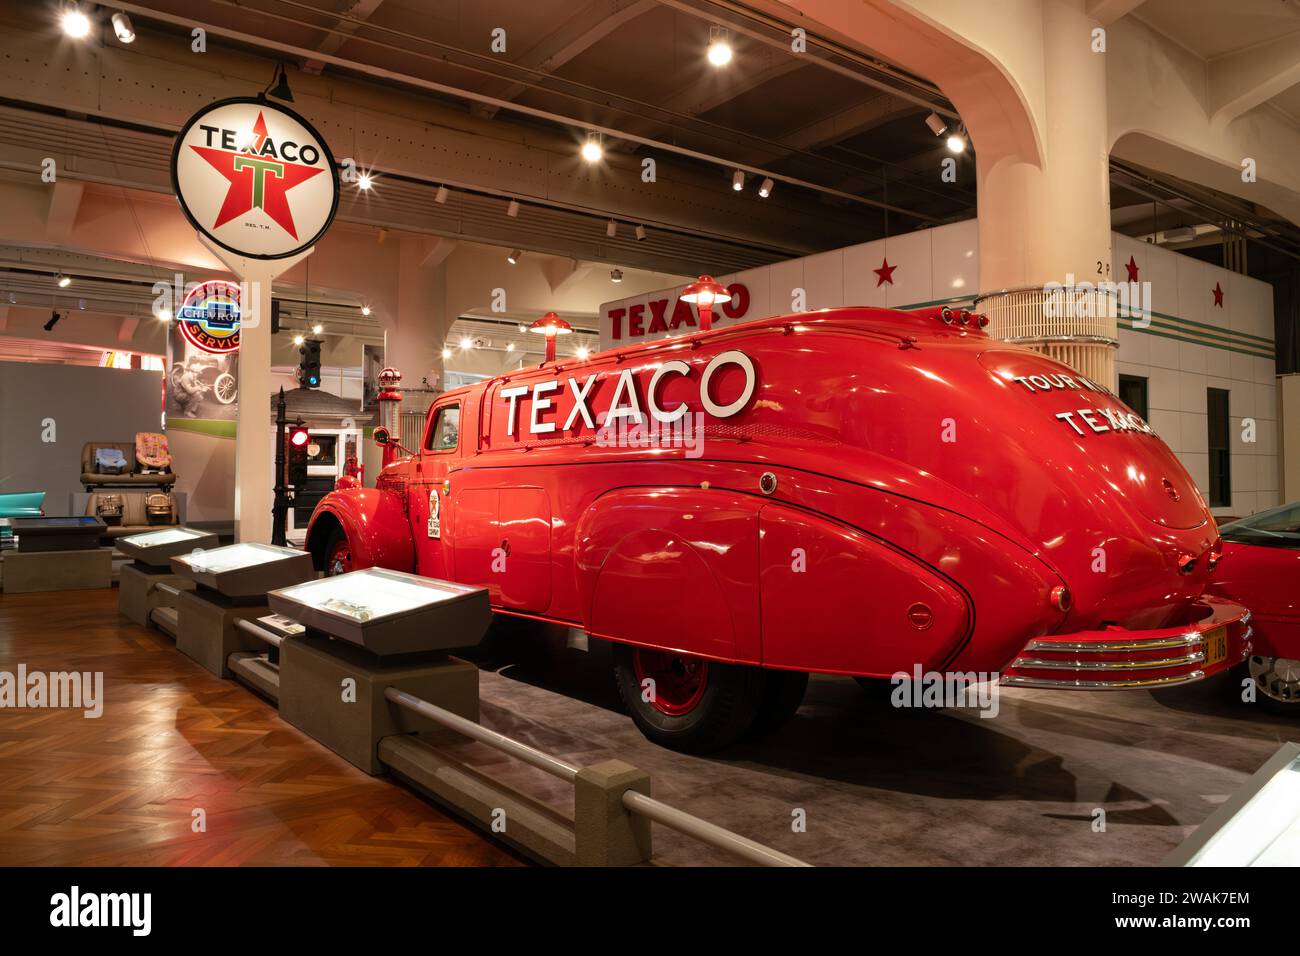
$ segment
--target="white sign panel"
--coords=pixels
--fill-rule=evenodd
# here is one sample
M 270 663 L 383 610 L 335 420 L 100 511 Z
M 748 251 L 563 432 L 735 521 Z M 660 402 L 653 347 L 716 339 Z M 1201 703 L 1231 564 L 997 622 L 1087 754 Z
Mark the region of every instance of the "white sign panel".
M 192 116 L 175 141 L 172 160 L 173 187 L 185 215 L 196 229 L 226 250 L 249 258 L 274 259 L 289 257 L 313 245 L 330 225 L 337 207 L 339 187 L 334 159 L 323 139 L 305 119 L 286 107 L 256 98 L 236 98 L 213 103 Z

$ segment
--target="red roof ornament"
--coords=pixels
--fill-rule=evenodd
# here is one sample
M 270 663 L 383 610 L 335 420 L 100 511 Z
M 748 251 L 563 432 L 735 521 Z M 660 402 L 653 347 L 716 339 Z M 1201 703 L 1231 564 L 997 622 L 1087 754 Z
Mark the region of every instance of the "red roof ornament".
M 712 309 L 715 304 L 723 304 L 730 301 L 732 297 L 727 288 L 707 274 L 701 276 L 694 282 L 687 285 L 679 296 L 681 300 L 697 305 L 699 313 L 701 331 L 710 331 Z
M 530 332 L 546 335 L 546 345 L 545 362 L 555 362 L 556 354 L 555 336 L 565 334 L 569 334 L 573 332 L 572 326 L 555 312 L 551 311 L 534 321 L 529 327 Z

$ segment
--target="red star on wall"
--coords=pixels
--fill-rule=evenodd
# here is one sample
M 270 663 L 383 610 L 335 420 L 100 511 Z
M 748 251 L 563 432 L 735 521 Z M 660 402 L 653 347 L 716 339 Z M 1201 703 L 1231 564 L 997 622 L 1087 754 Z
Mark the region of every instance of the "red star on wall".
M 1138 281 L 1139 268 L 1131 254 L 1129 261 L 1125 265 L 1127 272 L 1127 281 L 1132 283 Z
M 261 112 L 254 127 L 256 142 L 245 151 L 233 153 L 207 147 L 190 147 L 227 179 L 230 185 L 222 206 L 212 228 L 217 228 L 255 207 L 262 209 L 269 217 L 294 238 L 298 237 L 286 194 L 288 190 L 321 173 L 324 169 L 259 156 L 257 151 L 266 137 L 266 127 Z
M 1214 305 L 1221 308 L 1223 307 L 1223 301 L 1224 293 L 1219 283 L 1217 282 L 1212 292 L 1214 299 Z
M 893 281 L 892 276 L 898 265 L 890 266 L 886 258 L 882 260 L 882 267 L 873 270 L 878 277 L 877 288 L 886 283 L 893 285 Z

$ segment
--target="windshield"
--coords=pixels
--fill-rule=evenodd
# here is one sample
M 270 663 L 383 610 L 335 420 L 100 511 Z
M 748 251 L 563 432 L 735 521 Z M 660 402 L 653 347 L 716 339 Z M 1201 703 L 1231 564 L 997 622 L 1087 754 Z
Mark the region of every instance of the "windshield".
M 1225 540 L 1251 544 L 1300 548 L 1300 502 L 1294 502 L 1227 524 L 1220 529 Z

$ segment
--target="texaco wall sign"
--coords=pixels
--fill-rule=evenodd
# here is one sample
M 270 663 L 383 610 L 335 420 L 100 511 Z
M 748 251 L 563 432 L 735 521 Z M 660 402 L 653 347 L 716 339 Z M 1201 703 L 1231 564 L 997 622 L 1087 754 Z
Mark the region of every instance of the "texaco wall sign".
M 251 258 L 274 259 L 289 257 L 313 245 L 330 225 L 337 208 L 339 189 L 337 167 L 325 141 L 305 119 L 283 106 L 256 98 L 235 98 L 216 102 L 200 110 L 189 120 L 176 139 L 172 157 L 173 188 L 186 217 L 197 230 L 228 251 Z

